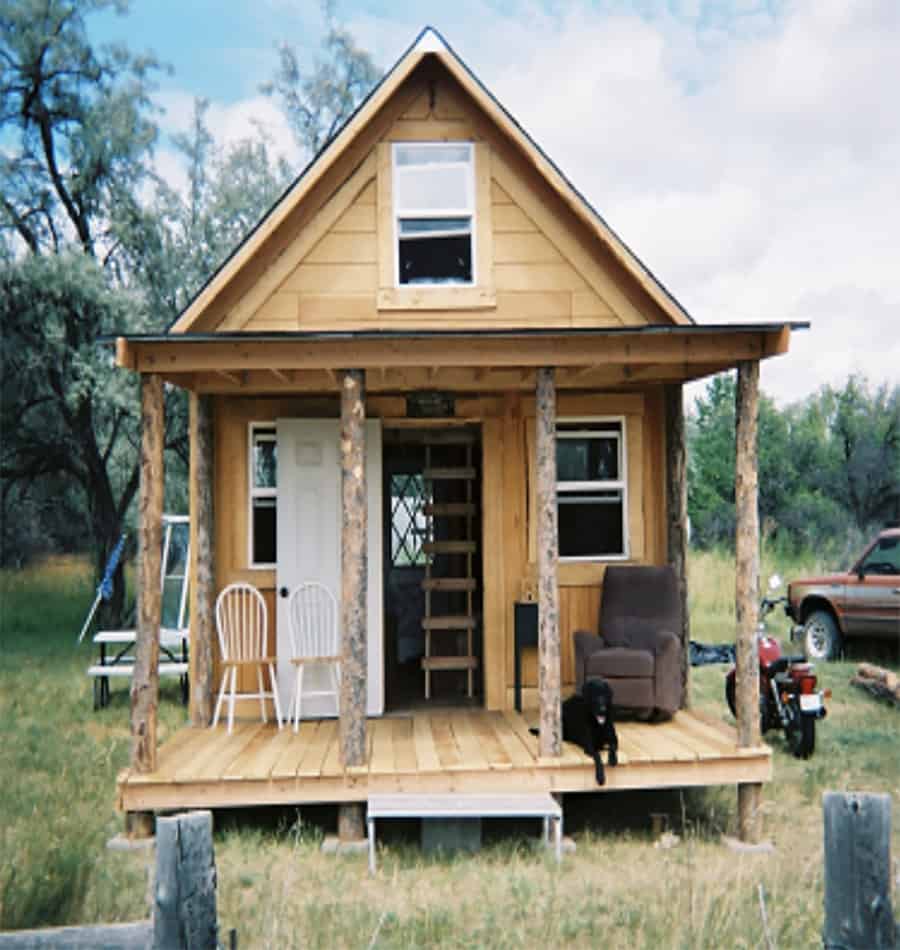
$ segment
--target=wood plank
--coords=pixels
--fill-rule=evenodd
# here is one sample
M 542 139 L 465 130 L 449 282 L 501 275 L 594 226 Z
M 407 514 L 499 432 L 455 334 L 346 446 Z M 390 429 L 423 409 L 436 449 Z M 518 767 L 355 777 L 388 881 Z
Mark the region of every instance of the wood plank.
M 413 717 L 413 737 L 416 759 L 416 768 L 419 773 L 434 772 L 440 771 L 442 767 L 437 751 L 431 725 L 431 716 L 418 714 Z
M 296 735 L 292 728 L 288 730 L 292 738 L 291 742 L 286 745 L 282 753 L 277 759 L 271 769 L 270 778 L 274 779 L 296 778 L 300 763 L 306 755 L 320 724 L 316 721 L 301 721 Z
M 372 733 L 372 743 L 369 761 L 369 774 L 394 774 L 394 758 L 393 739 L 391 719 L 377 718 L 370 721 L 369 727 Z
M 405 775 L 415 775 L 417 771 L 417 760 L 413 729 L 413 719 L 408 717 L 387 720 L 391 723 L 394 764 L 395 773 Z
M 511 727 L 505 712 L 490 712 L 488 721 L 500 744 L 509 758 L 513 768 L 518 771 L 525 769 L 531 769 L 535 764 L 535 757 L 526 744 Z M 530 738 L 536 742 L 536 737 Z
M 506 550 L 503 535 L 506 486 L 503 480 L 503 423 L 499 418 L 487 418 L 482 425 L 482 479 L 481 492 L 482 514 L 482 541 L 485 551 L 500 538 L 501 543 L 500 556 L 482 558 L 483 644 L 485 703 L 489 710 L 500 710 L 505 704 L 505 669 L 507 649 L 506 618 L 508 601 L 505 585 L 505 561 L 511 557 L 512 552 Z
M 223 777 L 227 780 L 247 780 L 251 779 L 268 780 L 276 764 L 288 748 L 299 739 L 294 734 L 290 725 L 286 724 L 282 730 L 278 730 L 273 726 L 263 734 L 261 734 L 239 759 L 235 761 Z
M 455 631 L 472 629 L 476 626 L 474 617 L 463 615 L 456 615 L 452 616 L 434 616 L 423 618 L 421 627 L 425 630 L 451 630 Z
M 338 234 L 345 233 L 376 233 L 376 214 L 374 200 L 374 181 L 366 186 L 365 193 L 372 195 L 372 200 L 368 202 L 362 201 L 362 193 L 357 198 L 353 204 L 349 207 L 333 226 L 332 233 Z
M 346 771 L 341 760 L 341 752 L 338 729 L 334 733 L 333 738 L 329 741 L 326 753 L 323 760 L 322 771 L 323 776 L 342 776 Z
M 185 761 L 189 761 L 202 749 L 209 737 L 209 730 L 205 728 L 184 727 L 167 740 L 159 749 L 157 769 L 152 773 L 144 773 L 132 772 L 130 781 L 135 783 L 148 782 L 163 782 L 173 779 L 177 770 Z
M 374 294 L 377 288 L 377 266 L 372 263 L 349 263 L 339 264 L 307 263 L 300 263 L 285 280 L 281 287 L 281 291 L 291 291 L 301 293 L 313 293 L 347 295 L 367 293 Z
M 255 735 L 260 723 L 236 722 L 232 734 L 228 734 L 227 727 L 221 723 L 214 729 L 209 729 L 210 739 L 197 753 L 193 758 L 182 762 L 175 772 L 174 779 L 176 783 L 207 781 L 219 778 L 224 770 L 243 748 L 247 741 Z
M 537 764 L 539 757 L 539 750 L 538 737 L 534 735 L 530 732 L 530 727 L 526 720 L 518 713 L 513 710 L 506 710 L 503 714 L 506 721 L 510 729 L 522 743 L 531 755 L 532 759 L 532 765 Z
M 442 714 L 432 714 L 431 719 L 431 729 L 434 739 L 434 745 L 443 770 L 456 771 L 464 768 L 462 757 L 456 744 L 449 716 Z
M 634 724 L 630 722 L 616 724 L 619 743 L 619 750 L 628 756 L 629 761 L 639 764 L 653 762 L 653 755 L 639 740 L 636 734 L 631 728 Z
M 310 264 L 354 264 L 368 263 L 375 264 L 377 259 L 376 236 L 374 231 L 370 233 L 327 233 L 309 252 L 303 260 Z
M 664 725 L 654 725 L 636 722 L 631 725 L 631 733 L 653 757 L 655 761 L 694 761 L 697 757 L 695 753 L 678 742 L 676 738 L 667 732 Z
M 449 592 L 464 592 L 477 590 L 477 581 L 473 578 L 431 578 L 423 580 L 421 586 L 422 590 L 440 591 Z
M 477 542 L 473 541 L 440 541 L 436 542 L 426 542 L 422 547 L 425 554 L 460 554 L 475 553 L 477 550 Z
M 422 473 L 422 477 L 427 480 L 473 480 L 477 476 L 474 467 L 464 467 L 433 467 L 425 468 Z
M 436 656 L 422 657 L 420 662 L 422 670 L 441 671 L 463 670 L 476 669 L 478 666 L 478 658 L 474 657 L 459 655 L 453 655 L 449 656 Z
M 449 716 L 451 728 L 461 759 L 461 763 L 467 770 L 484 771 L 489 770 L 489 763 L 482 746 L 473 728 L 472 717 L 467 711 L 453 711 Z
M 497 319 L 507 319 L 514 316 L 526 323 L 539 322 L 543 325 L 555 325 L 568 326 L 571 320 L 572 307 L 571 293 L 567 291 L 557 292 L 539 291 L 523 292 L 497 292 Z
M 693 750 L 699 759 L 706 760 L 720 758 L 728 752 L 727 748 L 723 744 L 705 736 L 691 726 L 690 721 L 676 715 L 672 721 L 666 725 L 671 734 L 675 735 L 680 743 Z
M 300 761 L 297 770 L 298 778 L 321 778 L 323 766 L 328 750 L 329 744 L 335 741 L 338 733 L 338 724 L 336 720 L 319 720 L 317 729 L 308 745 L 306 753 Z
M 495 263 L 532 264 L 561 263 L 564 259 L 555 245 L 541 232 L 530 233 L 500 232 L 495 235 L 494 244 Z
M 493 714 L 481 712 L 471 715 L 471 727 L 490 769 L 507 771 L 512 769 L 512 759 L 497 734 L 493 726 Z
M 494 285 L 499 293 L 506 290 L 523 291 L 533 291 L 588 290 L 588 285 L 584 278 L 567 262 L 556 264 L 522 264 L 494 263 Z
M 537 228 L 533 221 L 516 205 L 509 203 L 504 204 L 499 203 L 493 206 L 493 222 L 495 232 L 536 232 Z

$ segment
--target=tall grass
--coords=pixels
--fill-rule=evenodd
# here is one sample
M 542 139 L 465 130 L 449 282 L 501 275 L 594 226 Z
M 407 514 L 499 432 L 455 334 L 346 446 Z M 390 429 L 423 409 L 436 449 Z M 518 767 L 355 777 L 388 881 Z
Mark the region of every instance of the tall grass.
M 882 790 L 898 798 L 900 763 L 896 743 L 898 713 L 848 686 L 852 663 L 819 666 L 824 684 L 833 690 L 828 717 L 818 728 L 816 755 L 806 763 L 789 756 L 779 735 L 771 735 L 775 779 L 764 788 L 765 830 L 776 846 L 771 855 L 734 855 L 720 844 L 721 833 L 735 833 L 735 793 L 731 788 L 567 796 L 565 822 L 578 847 L 559 867 L 533 845 L 537 827 L 486 824 L 484 849 L 469 857 L 422 856 L 414 824 L 380 828 L 379 875 L 369 878 L 364 859 L 326 857 L 318 850 L 323 832 L 334 825 L 334 811 L 310 808 L 274 824 L 267 812 L 215 816 L 221 928 L 237 927 L 241 947 L 543 947 L 577 943 L 617 948 L 759 947 L 765 944 L 757 890 L 762 883 L 771 935 L 779 947 L 819 947 L 823 891 L 821 794 L 824 789 Z M 94 713 L 86 667 L 93 657 L 89 643 L 77 648 L 74 641 L 93 594 L 88 571 L 76 562 L 55 562 L 39 570 L 0 574 L 0 873 L 0 928 L 136 919 L 147 915 L 147 854 L 108 852 L 104 843 L 123 827 L 114 809 L 115 776 L 128 759 L 128 696 L 124 685 L 113 684 L 112 705 Z M 711 641 L 733 639 L 734 564 L 719 554 L 692 554 L 689 563 L 694 637 Z M 726 720 L 722 666 L 693 670 L 693 696 L 698 707 Z M 160 707 L 161 739 L 185 721 L 176 683 L 165 686 Z M 669 850 L 654 847 L 648 813 L 663 812 L 680 841 Z M 787 575 L 816 567 L 811 560 L 795 567 L 764 556 L 763 576 L 775 568 Z M 900 847 L 900 818 L 895 807 L 893 851 Z

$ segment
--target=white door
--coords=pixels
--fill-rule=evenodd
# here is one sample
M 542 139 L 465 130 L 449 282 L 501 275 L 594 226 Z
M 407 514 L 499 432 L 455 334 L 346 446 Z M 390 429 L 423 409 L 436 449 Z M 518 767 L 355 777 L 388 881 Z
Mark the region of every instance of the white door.
M 340 602 L 341 582 L 341 515 L 340 420 L 278 419 L 277 424 L 278 481 L 277 554 L 277 664 L 278 686 L 284 711 L 290 710 L 296 680 L 290 660 L 291 648 L 286 593 L 307 580 L 326 584 Z M 366 469 L 368 509 L 367 692 L 367 716 L 380 715 L 384 708 L 382 602 L 382 456 L 380 420 L 366 420 Z M 303 699 L 304 719 L 338 715 L 335 703 L 327 696 Z M 313 690 L 326 685 L 327 671 L 311 668 L 304 673 L 304 685 Z

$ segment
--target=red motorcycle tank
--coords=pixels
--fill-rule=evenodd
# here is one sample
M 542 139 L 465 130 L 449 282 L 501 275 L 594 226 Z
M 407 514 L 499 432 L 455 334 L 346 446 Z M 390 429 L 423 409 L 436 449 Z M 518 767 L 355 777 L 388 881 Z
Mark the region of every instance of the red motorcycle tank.
M 760 663 L 764 668 L 769 666 L 773 662 L 782 656 L 782 649 L 779 641 L 769 636 L 763 636 L 759 638 L 759 645 L 758 650 Z

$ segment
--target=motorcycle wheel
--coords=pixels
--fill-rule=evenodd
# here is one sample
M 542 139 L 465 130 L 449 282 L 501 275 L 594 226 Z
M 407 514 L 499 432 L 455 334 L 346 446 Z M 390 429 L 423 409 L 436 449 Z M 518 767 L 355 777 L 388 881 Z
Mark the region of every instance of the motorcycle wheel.
M 813 754 L 815 747 L 815 719 L 811 716 L 802 714 L 799 709 L 796 698 L 789 700 L 788 711 L 788 721 L 785 727 L 787 743 L 792 754 L 798 758 L 807 759 Z
M 733 717 L 737 718 L 735 696 L 735 682 L 734 678 L 730 676 L 726 678 L 725 689 L 725 696 L 728 707 Z M 760 730 L 761 734 L 766 732 L 768 725 L 766 714 L 766 705 L 764 697 L 761 695 L 759 700 L 760 716 Z

